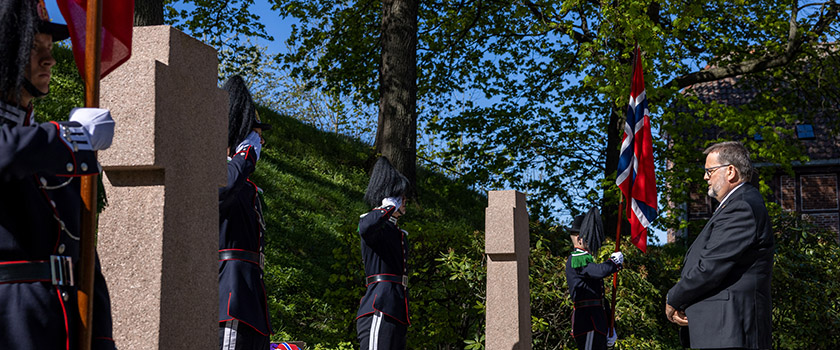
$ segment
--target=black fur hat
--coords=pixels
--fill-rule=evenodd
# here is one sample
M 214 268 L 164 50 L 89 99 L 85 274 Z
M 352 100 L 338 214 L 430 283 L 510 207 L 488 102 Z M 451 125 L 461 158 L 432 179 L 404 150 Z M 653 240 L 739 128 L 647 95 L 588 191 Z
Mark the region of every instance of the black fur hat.
M 368 186 L 365 195 L 364 199 L 370 206 L 375 207 L 381 204 L 382 199 L 390 197 L 399 197 L 405 194 L 409 186 L 409 182 L 407 178 L 396 170 L 385 156 L 381 156 L 377 161 L 373 168 Z
M 596 255 L 599 251 L 605 238 L 605 234 L 601 217 L 597 207 L 592 207 L 585 216 L 582 221 L 580 228 L 580 237 L 586 244 L 590 252 Z
M 1 98 L 5 101 L 15 100 L 19 99 L 24 79 L 24 71 L 28 68 L 31 49 L 40 21 L 37 9 L 38 3 L 32 0 L 2 0 L 0 4 L 0 90 Z
M 271 125 L 260 122 L 253 99 L 243 78 L 239 75 L 235 75 L 229 78 L 222 88 L 229 93 L 229 107 L 228 146 L 232 153 L 237 146 L 241 143 L 254 128 L 261 128 L 265 131 L 271 128 Z

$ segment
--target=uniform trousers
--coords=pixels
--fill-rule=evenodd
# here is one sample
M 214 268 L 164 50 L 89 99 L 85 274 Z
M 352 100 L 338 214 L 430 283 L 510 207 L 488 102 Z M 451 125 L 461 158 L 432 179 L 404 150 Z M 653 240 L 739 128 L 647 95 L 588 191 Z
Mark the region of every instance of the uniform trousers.
M 362 317 L 357 320 L 357 334 L 360 344 L 360 350 L 402 350 L 406 349 L 406 342 L 407 326 L 396 321 L 378 311 L 371 315 Z
M 268 350 L 270 345 L 270 340 L 268 335 L 263 335 L 251 327 L 242 323 L 239 320 L 234 319 L 223 322 L 219 322 L 219 338 L 220 350 Z
M 580 335 L 575 338 L 576 343 L 579 350 L 606 350 L 606 335 L 593 331 L 591 331 L 584 334 Z

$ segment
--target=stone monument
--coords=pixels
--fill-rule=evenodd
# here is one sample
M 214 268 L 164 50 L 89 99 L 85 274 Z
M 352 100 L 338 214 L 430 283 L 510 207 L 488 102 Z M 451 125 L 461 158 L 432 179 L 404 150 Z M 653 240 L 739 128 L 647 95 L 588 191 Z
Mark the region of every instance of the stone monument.
M 132 58 L 101 81 L 101 107 L 110 109 L 117 123 L 112 147 L 99 153 L 109 204 L 100 216 L 97 247 L 111 296 L 115 341 L 120 349 L 218 349 L 218 188 L 226 183 L 227 93 L 217 87 L 217 54 L 214 49 L 168 26 L 134 27 Z
M 485 348 L 489 350 L 531 350 L 531 324 L 529 278 L 529 223 L 524 194 L 516 191 L 489 191 L 488 196 L 488 207 L 486 211 L 485 252 L 487 256 L 486 306 L 486 325 Z

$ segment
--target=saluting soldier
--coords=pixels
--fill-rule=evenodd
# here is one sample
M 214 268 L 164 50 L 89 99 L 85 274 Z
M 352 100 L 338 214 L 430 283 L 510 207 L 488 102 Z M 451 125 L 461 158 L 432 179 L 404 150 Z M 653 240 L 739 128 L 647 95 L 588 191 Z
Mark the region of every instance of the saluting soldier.
M 80 318 L 75 284 L 78 274 L 81 199 L 79 177 L 99 172 L 94 151 L 109 148 L 113 136 L 114 124 L 107 109 L 77 108 L 72 111 L 68 122 L 35 123 L 34 119 L 33 100 L 48 94 L 52 68 L 56 63 L 51 54 L 53 42 L 69 37 L 67 26 L 51 23 L 42 0 L 2 0 L 0 8 L 0 297 L 0 349 L 76 349 Z M 92 329 L 94 349 L 114 349 L 109 295 L 97 257 L 95 268 Z
M 357 315 L 357 334 L 362 349 L 406 349 L 407 327 L 410 323 L 409 319 L 407 291 L 407 264 L 409 245 L 406 231 L 399 228 L 397 219 L 405 214 L 406 194 L 410 182 L 391 165 L 387 158 L 383 156 L 378 159 L 374 167 L 365 196 L 365 201 L 374 208 L 368 213 L 361 215 L 358 229 L 361 237 L 361 251 L 366 277 L 366 292 L 361 300 Z
M 220 350 L 256 349 L 266 350 L 270 347 L 269 338 L 271 330 L 266 293 L 263 278 L 265 239 L 265 224 L 260 196 L 262 190 L 248 178 L 254 171 L 264 143 L 262 132 L 270 129 L 271 125 L 260 122 L 251 94 L 241 76 L 230 77 L 223 87 L 229 94 L 229 117 L 227 185 L 219 190 L 220 231 L 219 244 L 219 302 Z
M 612 253 L 609 260 L 603 263 L 595 263 L 590 251 L 595 252 L 599 251 L 604 238 L 603 225 L 597 208 L 591 208 L 588 214 L 575 217 L 572 227 L 568 229 L 574 249 L 571 255 L 566 262 L 566 276 L 571 298 L 574 303 L 574 310 L 572 316 L 572 334 L 579 350 L 593 350 L 610 348 L 616 343 L 617 335 L 609 330 L 607 310 L 604 300 L 604 288 L 602 279 L 622 269 L 624 258 L 621 252 Z

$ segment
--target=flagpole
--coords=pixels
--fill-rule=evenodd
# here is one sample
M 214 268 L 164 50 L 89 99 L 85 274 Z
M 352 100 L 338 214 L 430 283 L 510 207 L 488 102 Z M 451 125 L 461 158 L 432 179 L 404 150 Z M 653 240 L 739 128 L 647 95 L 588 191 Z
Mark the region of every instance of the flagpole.
M 611 303 L 611 318 L 608 336 L 615 330 L 615 314 L 616 308 L 617 286 L 617 280 L 618 272 L 616 271 L 613 276 L 613 283 Z M 616 227 L 615 252 L 620 251 L 620 240 L 621 226 L 623 219 L 622 213 L 623 205 L 623 201 L 624 197 L 621 194 L 619 203 L 618 214 Z
M 95 240 L 97 224 L 97 194 L 98 174 L 81 177 L 81 194 L 83 202 L 81 218 L 81 234 L 80 271 L 78 291 L 78 303 L 81 322 L 79 330 L 79 350 L 91 350 L 92 341 L 93 295 L 95 272 Z M 86 11 L 85 58 L 85 107 L 99 108 L 99 95 L 101 48 L 101 18 L 102 0 L 88 0 Z

